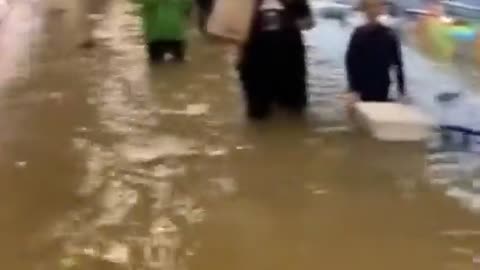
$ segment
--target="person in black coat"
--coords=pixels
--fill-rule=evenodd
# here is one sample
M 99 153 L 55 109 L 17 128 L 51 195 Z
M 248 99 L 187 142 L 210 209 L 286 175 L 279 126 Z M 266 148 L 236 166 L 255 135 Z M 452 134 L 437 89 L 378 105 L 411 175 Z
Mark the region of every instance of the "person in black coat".
M 401 47 L 399 39 L 392 29 L 378 22 L 378 17 L 384 9 L 383 3 L 379 0 L 364 0 L 362 4 L 367 16 L 368 20 L 366 24 L 356 28 L 352 35 L 346 54 L 346 66 L 349 89 L 352 94 L 352 103 L 359 99 L 363 101 L 382 102 L 389 101 L 389 90 L 391 82 L 390 73 L 393 68 L 396 73 L 398 90 L 401 97 L 406 95 Z
M 278 105 L 296 113 L 302 113 L 307 105 L 305 48 L 302 37 L 301 30 L 314 26 L 310 8 L 305 0 L 257 0 L 255 12 L 249 38 L 241 48 L 238 68 L 245 98 L 248 116 L 252 119 L 263 119 L 270 115 L 273 105 Z

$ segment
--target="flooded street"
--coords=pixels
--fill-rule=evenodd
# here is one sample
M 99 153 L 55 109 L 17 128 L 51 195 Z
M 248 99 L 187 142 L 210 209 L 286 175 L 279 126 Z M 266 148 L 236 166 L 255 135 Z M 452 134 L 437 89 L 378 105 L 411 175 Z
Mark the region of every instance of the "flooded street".
M 432 139 L 428 146 L 379 143 L 349 126 L 339 96 L 345 90 L 343 58 L 349 31 L 333 21 L 319 21 L 318 27 L 306 35 L 309 50 L 311 107 L 308 120 L 300 121 L 280 116 L 264 124 L 249 124 L 244 117 L 230 48 L 208 42 L 192 29 L 188 64 L 148 67 L 142 42 L 139 18 L 135 16 L 135 6 L 128 0 L 105 1 L 95 10 L 100 13 L 94 34 L 100 43 L 92 50 L 77 49 L 77 31 L 72 31 L 84 11 L 83 7 L 67 8 L 68 12 L 48 12 L 24 0 L 13 4 L 11 13 L 0 30 L 1 47 L 16 53 L 0 61 L 0 70 L 15 70 L 0 80 L 0 154 L 0 260 L 4 269 L 21 270 L 143 270 L 306 269 L 310 268 L 380 270 L 389 269 L 470 270 L 480 266 L 480 170 L 478 154 L 461 152 Z M 424 57 L 412 47 L 405 47 L 409 87 L 416 104 L 434 117 L 444 117 L 449 112 L 435 101 L 437 94 L 460 91 L 476 97 L 480 80 L 471 68 L 436 63 Z M 456 114 L 458 122 L 479 119 L 465 112 Z M 39 19 L 22 20 L 23 16 Z

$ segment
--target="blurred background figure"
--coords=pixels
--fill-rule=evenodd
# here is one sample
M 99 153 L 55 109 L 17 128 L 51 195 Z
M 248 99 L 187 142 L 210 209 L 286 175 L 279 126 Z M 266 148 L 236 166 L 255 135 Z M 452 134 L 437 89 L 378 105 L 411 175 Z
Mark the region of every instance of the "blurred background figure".
M 84 7 L 83 5 L 84 10 L 82 20 L 85 26 L 85 28 L 83 40 L 80 41 L 80 47 L 85 48 L 91 48 L 95 46 L 95 41 L 93 33 L 96 26 L 98 20 L 98 16 L 104 12 L 108 4 L 109 0 L 83 0 Z
M 72 40 L 70 40 L 74 45 L 74 47 L 78 47 L 86 49 L 93 48 L 95 45 L 94 30 L 101 14 L 105 11 L 110 1 L 108 0 L 70 0 L 66 1 L 60 0 L 47 0 L 43 2 L 50 17 L 59 28 L 68 33 L 74 33 Z
M 141 14 L 143 21 L 143 28 L 147 46 L 148 54 L 151 61 L 155 63 L 164 61 L 170 54 L 176 62 L 181 62 L 185 60 L 187 26 L 192 6 L 192 0 L 168 0 L 164 1 L 152 0 L 136 0 L 141 6 Z
M 0 23 L 4 20 L 9 12 L 10 8 L 10 6 L 7 0 L 0 0 Z
M 239 64 L 239 71 L 247 105 L 247 112 L 250 119 L 262 119 L 268 117 L 274 104 L 279 105 L 292 112 L 302 113 L 307 105 L 305 48 L 301 30 L 314 26 L 310 8 L 306 0 L 258 0 L 250 35 L 249 40 L 241 47 L 241 58 Z
M 337 20 L 341 26 L 347 26 L 348 22 L 347 18 L 352 15 L 352 13 L 355 9 L 355 3 L 345 3 L 341 1 L 329 2 L 330 1 L 322 2 L 324 1 L 312 2 L 315 13 L 319 13 L 323 18 Z
M 196 2 L 198 13 L 198 20 L 199 28 L 204 32 L 206 31 L 206 27 L 208 19 L 209 16 L 212 10 L 214 2 L 214 0 L 196 0 Z
M 37 16 L 35 6 L 27 2 L 16 2 L 12 1 L 0 0 L 0 89 L 2 90 L 12 81 L 19 78 L 27 78 L 30 74 L 30 70 L 32 51 L 32 45 L 39 39 L 39 21 L 35 19 Z
M 400 41 L 392 29 L 379 22 L 378 17 L 384 12 L 384 3 L 379 0 L 364 0 L 362 3 L 362 9 L 365 13 L 367 18 L 367 23 L 357 28 L 352 35 L 346 54 L 346 65 L 349 88 L 352 94 L 352 103 L 359 99 L 363 101 L 385 102 L 389 100 L 389 90 L 391 82 L 390 73 L 391 69 L 395 68 L 397 79 L 397 84 L 400 95 L 405 96 L 403 64 Z
M 425 3 L 426 8 L 431 15 L 438 17 L 444 16 L 445 14 L 444 8 L 441 1 L 437 0 L 426 0 Z

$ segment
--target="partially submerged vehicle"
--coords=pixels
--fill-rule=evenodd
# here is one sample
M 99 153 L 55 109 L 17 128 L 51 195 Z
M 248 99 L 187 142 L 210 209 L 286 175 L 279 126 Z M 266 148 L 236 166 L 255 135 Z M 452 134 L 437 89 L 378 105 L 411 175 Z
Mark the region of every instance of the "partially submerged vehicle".
M 312 1 L 312 8 L 316 16 L 329 19 L 346 20 L 347 16 L 349 16 L 354 9 L 353 5 L 347 3 L 343 3 L 340 1 Z
M 449 16 L 461 18 L 468 20 L 479 22 L 480 20 L 480 1 L 476 0 L 464 0 L 460 1 L 443 1 L 442 3 L 444 7 L 445 11 Z
M 337 20 L 343 23 L 348 23 L 354 26 L 359 25 L 365 22 L 363 15 L 359 11 L 358 1 L 350 0 L 338 0 L 336 1 L 315 1 L 312 3 L 312 7 L 316 16 L 327 19 L 332 19 Z M 380 22 L 393 28 L 398 33 L 402 32 L 400 31 L 403 20 L 402 16 L 404 11 L 392 1 L 386 1 L 387 7 L 386 14 L 382 15 L 379 19 Z

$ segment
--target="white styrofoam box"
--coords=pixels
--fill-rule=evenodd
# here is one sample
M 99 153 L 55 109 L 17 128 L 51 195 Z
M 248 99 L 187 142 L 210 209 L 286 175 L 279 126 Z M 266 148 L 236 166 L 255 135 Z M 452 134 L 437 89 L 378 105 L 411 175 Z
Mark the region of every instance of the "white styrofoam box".
M 356 111 L 361 120 L 376 139 L 384 141 L 420 141 L 428 139 L 431 135 L 432 130 L 434 123 L 430 118 L 421 112 L 410 106 L 394 103 L 360 102 L 355 105 Z

